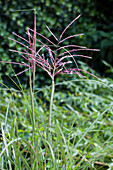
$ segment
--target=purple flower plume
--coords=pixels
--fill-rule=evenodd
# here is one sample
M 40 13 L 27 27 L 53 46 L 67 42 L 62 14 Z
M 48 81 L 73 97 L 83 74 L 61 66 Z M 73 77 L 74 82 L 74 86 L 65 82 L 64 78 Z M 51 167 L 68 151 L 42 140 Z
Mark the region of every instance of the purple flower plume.
M 48 31 L 49 31 L 56 41 L 56 44 L 54 43 L 49 39 L 36 31 L 36 21 L 34 21 L 34 30 L 33 30 L 30 28 L 29 27 L 27 32 L 28 38 L 28 40 L 15 33 L 12 33 L 16 36 L 27 43 L 27 45 L 11 38 L 9 39 L 21 45 L 25 48 L 24 51 L 12 50 L 10 50 L 10 51 L 22 54 L 21 55 L 27 63 L 7 62 L 4 63 L 19 64 L 24 66 L 28 68 L 21 72 L 16 74 L 17 75 L 21 74 L 30 69 L 34 70 L 34 65 L 39 67 L 41 68 L 48 73 L 48 75 L 52 78 L 58 74 L 76 74 L 80 76 L 84 77 L 81 72 L 83 72 L 89 74 L 94 77 L 100 80 L 99 78 L 95 76 L 90 73 L 85 71 L 78 68 L 71 68 L 67 69 L 66 66 L 68 64 L 72 63 L 72 59 L 76 56 L 80 57 L 91 58 L 91 57 L 83 55 L 75 54 L 73 54 L 73 52 L 84 51 L 90 51 L 88 50 L 95 51 L 100 51 L 97 49 L 89 49 L 86 47 L 79 46 L 74 44 L 62 46 L 63 42 L 71 38 L 76 38 L 77 36 L 84 35 L 82 34 L 78 34 L 69 36 L 63 39 L 62 40 L 63 35 L 68 28 L 80 17 L 80 15 L 74 19 L 64 30 L 61 34 L 59 38 L 57 38 L 47 25 L 46 27 Z M 38 41 L 40 48 L 36 49 L 36 41 Z M 50 45 L 45 44 L 43 41 L 44 38 Z M 41 39 L 41 40 L 36 38 L 36 33 Z M 64 61 L 67 59 L 68 59 L 68 61 Z M 4 62 L 5 61 L 0 61 L 0 62 Z

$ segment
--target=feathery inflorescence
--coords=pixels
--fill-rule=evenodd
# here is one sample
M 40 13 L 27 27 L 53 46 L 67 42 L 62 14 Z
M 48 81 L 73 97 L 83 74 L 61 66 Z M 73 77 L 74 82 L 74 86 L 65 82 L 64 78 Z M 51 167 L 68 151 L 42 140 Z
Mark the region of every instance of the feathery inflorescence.
M 22 73 L 30 69 L 33 71 L 34 67 L 34 65 L 40 67 L 47 72 L 50 77 L 52 78 L 58 74 L 75 74 L 85 77 L 80 73 L 83 72 L 84 72 L 99 79 L 99 78 L 83 70 L 78 68 L 79 67 L 73 68 L 66 68 L 66 64 L 68 64 L 72 63 L 72 60 L 66 61 L 65 60 L 71 58 L 69 59 L 73 59 L 78 56 L 80 57 L 91 58 L 91 57 L 83 55 L 76 54 L 73 54 L 73 52 L 82 51 L 100 51 L 97 49 L 89 49 L 86 47 L 79 46 L 74 44 L 68 45 L 63 45 L 63 42 L 71 38 L 72 38 L 83 35 L 84 34 L 78 34 L 69 36 L 63 39 L 62 38 L 65 32 L 65 31 L 81 16 L 79 15 L 67 26 L 61 34 L 58 40 L 54 33 L 50 30 L 48 26 L 46 26 L 47 30 L 49 31 L 56 41 L 56 44 L 46 37 L 36 31 L 36 21 L 34 21 L 34 30 L 33 30 L 30 28 L 29 27 L 27 32 L 28 38 L 28 40 L 15 33 L 12 33 L 16 36 L 21 39 L 25 41 L 28 45 L 26 45 L 14 39 L 10 38 L 9 39 L 25 47 L 24 51 L 19 51 L 10 49 L 10 51 L 18 53 L 20 53 L 27 63 L 7 62 L 4 63 L 18 64 L 22 65 L 28 68 L 21 72 L 15 75 L 23 74 Z M 48 45 L 41 40 L 36 38 L 36 34 L 37 35 L 48 42 L 51 45 Z M 40 48 L 36 49 L 36 41 L 38 41 Z M 71 50 L 67 50 L 67 49 L 71 48 Z M 64 52 L 61 51 L 63 50 Z M 33 32 L 33 36 L 32 34 Z

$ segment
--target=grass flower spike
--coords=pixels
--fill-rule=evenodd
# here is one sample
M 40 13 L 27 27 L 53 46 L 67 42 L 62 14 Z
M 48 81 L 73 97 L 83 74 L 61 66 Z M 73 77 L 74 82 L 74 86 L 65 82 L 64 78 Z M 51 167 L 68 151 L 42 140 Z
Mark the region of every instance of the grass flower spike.
M 37 66 L 41 68 L 45 71 L 46 71 L 52 80 L 52 87 L 50 105 L 50 128 L 51 126 L 53 98 L 55 89 L 54 84 L 54 77 L 59 74 L 76 74 L 80 76 L 84 77 L 81 72 L 84 72 L 100 80 L 99 78 L 84 70 L 78 68 L 77 64 L 74 57 L 78 57 L 91 58 L 91 57 L 79 54 L 76 53 L 79 51 L 100 51 L 97 49 L 89 49 L 86 47 L 80 46 L 75 44 L 63 45 L 63 44 L 66 40 L 80 36 L 85 34 L 78 34 L 69 36 L 63 39 L 63 36 L 67 29 L 78 19 L 79 19 L 80 15 L 79 15 L 64 29 L 59 38 L 57 38 L 53 32 L 52 32 L 48 26 L 46 26 L 47 29 L 54 38 L 56 43 L 53 42 L 49 39 L 36 31 L 36 16 L 34 19 L 34 31 L 30 28 L 28 28 L 28 33 L 27 31 L 28 39 L 28 40 L 15 33 L 12 33 L 16 36 L 21 39 L 25 41 L 28 45 L 26 45 L 18 41 L 11 38 L 10 39 L 21 45 L 25 47 L 24 51 L 10 50 L 10 51 L 18 53 L 22 54 L 20 55 L 25 59 L 25 63 L 7 62 L 5 63 L 18 64 L 28 67 L 25 70 L 15 75 L 23 74 L 22 73 L 30 69 L 32 70 L 33 80 L 33 91 L 34 93 L 35 79 L 35 67 Z M 76 65 L 76 68 L 66 68 L 66 65 L 72 63 L 73 59 Z M 36 40 L 39 44 L 38 50 L 36 47 Z M 37 34 L 40 38 L 35 37 Z M 48 43 L 43 43 L 46 41 Z

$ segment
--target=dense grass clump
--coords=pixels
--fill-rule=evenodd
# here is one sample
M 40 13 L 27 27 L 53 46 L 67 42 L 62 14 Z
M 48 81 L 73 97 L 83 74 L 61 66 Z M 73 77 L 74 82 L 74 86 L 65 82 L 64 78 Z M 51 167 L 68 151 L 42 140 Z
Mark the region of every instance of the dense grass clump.
M 29 105 L 30 99 L 30 93 L 23 89 L 23 91 L 18 90 L 10 89 L 10 91 L 5 88 L 0 89 L 1 96 L 0 97 L 0 114 L 1 130 L 0 151 L 1 149 L 0 158 L 0 166 L 5 169 L 9 168 L 10 165 L 13 170 L 13 167 L 17 168 L 36 169 L 36 164 L 39 162 L 37 166 L 39 170 L 39 164 L 41 168 L 40 169 L 44 169 L 45 167 L 49 169 L 82 169 L 101 169 L 105 169 L 112 168 L 113 150 L 113 143 L 112 145 L 113 137 L 112 135 L 113 131 L 113 110 L 112 103 L 113 99 L 112 94 L 112 89 L 109 88 L 113 81 L 109 79 L 104 79 L 105 85 L 97 81 L 91 80 L 90 81 L 87 75 L 87 79 L 79 79 L 73 75 L 71 81 L 68 81 L 69 76 L 65 76 L 65 81 L 56 84 L 57 91 L 54 96 L 54 102 L 53 109 L 52 122 L 51 129 L 49 129 L 49 123 L 48 119 L 49 115 L 49 99 L 50 87 L 40 89 L 39 88 L 35 94 L 35 100 L 34 108 L 36 125 L 35 130 L 36 145 L 37 149 L 37 153 L 35 152 L 34 147 L 32 127 L 30 116 L 31 109 Z M 46 137 L 51 130 L 51 138 Z M 62 78 L 63 77 L 59 78 L 59 82 L 60 82 Z M 65 90 L 61 91 L 62 87 Z

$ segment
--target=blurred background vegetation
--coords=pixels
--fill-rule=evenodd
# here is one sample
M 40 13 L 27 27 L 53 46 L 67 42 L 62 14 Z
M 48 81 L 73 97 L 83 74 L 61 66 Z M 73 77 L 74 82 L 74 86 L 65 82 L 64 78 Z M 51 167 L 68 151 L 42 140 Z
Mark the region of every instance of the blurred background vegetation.
M 25 38 L 27 38 L 25 33 L 28 27 L 33 28 L 33 18 L 34 18 L 32 9 L 36 9 L 37 17 L 37 31 L 49 38 L 51 38 L 51 35 L 46 28 L 46 24 L 55 34 L 58 38 L 64 28 L 76 17 L 80 14 L 83 15 L 74 23 L 71 26 L 67 31 L 65 35 L 71 35 L 80 33 L 84 33 L 85 35 L 80 37 L 77 39 L 75 38 L 71 39 L 71 44 L 76 44 L 89 47 L 87 48 L 96 48 L 100 49 L 100 52 L 87 52 L 93 58 L 90 60 L 81 59 L 89 66 L 94 69 L 101 75 L 108 76 L 113 78 L 112 70 L 110 70 L 111 65 L 113 65 L 113 17 L 112 19 L 113 13 L 112 7 L 113 5 L 113 0 L 105 1 L 99 0 L 101 1 L 93 0 L 95 1 L 87 0 L 82 0 L 78 1 L 72 0 L 59 0 L 61 1 L 55 0 L 35 0 L 33 1 L 29 0 L 25 1 L 21 0 L 14 1 L 8 0 L 0 1 L 0 45 L 1 43 L 0 52 L 0 60 L 7 61 L 15 61 L 22 62 L 23 58 L 19 57 L 19 55 L 11 52 L 8 50 L 11 48 L 21 51 L 22 47 L 14 42 L 8 39 L 10 37 L 16 39 L 12 33 L 15 32 Z M 5 75 L 15 76 L 11 69 L 11 67 L 7 64 L 1 63 L 0 71 L 0 75 L 4 81 L 5 84 L 10 85 L 10 79 Z M 41 75 L 36 77 L 39 86 L 45 78 L 45 76 L 47 77 L 46 73 L 44 74 L 42 70 L 38 68 L 37 72 Z M 24 69 L 19 67 L 21 66 L 14 65 L 13 68 L 16 73 Z M 27 82 L 27 77 L 23 74 L 19 76 L 23 83 Z M 17 10 L 23 10 L 28 8 L 28 11 L 14 11 Z M 45 84 L 48 82 L 47 78 Z M 104 59 L 107 62 L 103 62 Z M 23 81 L 23 76 L 25 77 Z M 66 41 L 69 43 L 69 40 Z

